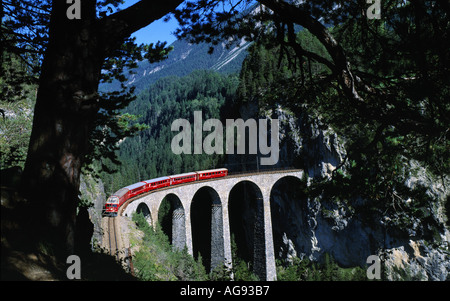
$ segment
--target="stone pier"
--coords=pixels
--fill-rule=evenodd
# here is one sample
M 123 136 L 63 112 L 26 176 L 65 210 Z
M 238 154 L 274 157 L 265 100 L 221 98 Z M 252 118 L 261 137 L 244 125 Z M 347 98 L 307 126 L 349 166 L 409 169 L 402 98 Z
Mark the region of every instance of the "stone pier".
M 149 214 L 151 218 L 146 219 L 155 226 L 158 219 L 158 211 L 163 199 L 168 196 L 175 205 L 172 218 L 172 245 L 178 249 L 182 249 L 186 246 L 189 253 L 193 255 L 193 247 L 191 225 L 191 204 L 197 191 L 202 188 L 208 190 L 212 199 L 211 208 L 211 269 L 223 263 L 227 265 L 232 264 L 231 251 L 231 237 L 229 211 L 230 192 L 241 183 L 248 183 L 256 196 L 255 219 L 253 230 L 253 265 L 255 274 L 259 276 L 261 280 L 276 280 L 275 258 L 270 207 L 270 197 L 273 186 L 281 179 L 285 177 L 294 177 L 303 180 L 303 170 L 286 170 L 281 171 L 262 172 L 253 174 L 232 175 L 222 178 L 176 186 L 150 193 L 129 203 L 121 215 L 131 217 L 134 212 L 139 211 Z

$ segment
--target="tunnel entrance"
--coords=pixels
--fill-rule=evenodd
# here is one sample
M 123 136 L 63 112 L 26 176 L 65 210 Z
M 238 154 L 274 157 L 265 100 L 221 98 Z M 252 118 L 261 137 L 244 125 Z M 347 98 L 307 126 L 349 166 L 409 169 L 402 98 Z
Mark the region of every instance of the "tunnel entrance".
M 179 198 L 174 194 L 169 194 L 165 196 L 161 202 L 158 212 L 158 221 L 159 225 L 164 233 L 168 236 L 170 242 L 174 248 L 174 249 L 181 250 L 185 247 L 186 243 L 185 218 L 185 211 Z
M 212 270 L 223 262 L 224 254 L 223 232 L 222 209 L 220 199 L 216 191 L 210 187 L 201 187 L 195 194 L 191 203 L 191 208 L 190 212 L 191 216 L 191 226 L 193 245 L 193 252 L 194 258 L 198 260 L 198 257 L 201 256 L 203 264 L 207 272 L 208 271 Z
M 286 264 L 289 263 L 292 257 L 297 257 L 302 258 L 309 255 L 312 249 L 311 236 L 311 229 L 308 220 L 308 206 L 307 197 L 305 192 L 306 184 L 297 177 L 289 176 L 280 179 L 274 184 L 271 190 L 270 201 L 272 229 L 274 244 L 275 258 Z
M 235 185 L 230 192 L 229 199 L 229 214 L 230 228 L 232 239 L 236 248 L 234 255 L 242 260 L 249 266 L 251 271 L 258 276 L 260 280 L 266 280 L 266 274 L 265 237 L 264 220 L 263 199 L 261 191 L 257 185 L 249 181 L 244 181 Z

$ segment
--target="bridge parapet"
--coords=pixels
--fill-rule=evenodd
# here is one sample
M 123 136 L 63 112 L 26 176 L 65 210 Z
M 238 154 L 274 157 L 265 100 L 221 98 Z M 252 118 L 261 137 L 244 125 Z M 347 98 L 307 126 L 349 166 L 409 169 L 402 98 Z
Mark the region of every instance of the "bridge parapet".
M 259 190 L 262 206 L 257 214 L 259 223 L 255 223 L 255 231 L 259 231 L 264 245 L 255 246 L 254 263 L 255 271 L 263 280 L 276 280 L 275 256 L 274 251 L 270 205 L 270 197 L 272 189 L 279 180 L 285 177 L 295 177 L 303 181 L 304 174 L 303 170 L 279 170 L 277 171 L 267 171 L 256 173 L 230 175 L 226 177 L 169 187 L 149 193 L 130 202 L 123 211 L 122 215 L 131 217 L 141 204 L 145 204 L 149 210 L 154 228 L 158 220 L 159 208 L 163 199 L 167 196 L 177 200 L 178 206 L 174 211 L 172 225 L 172 243 L 175 248 L 182 249 L 186 245 L 189 253 L 193 255 L 193 249 L 191 225 L 191 204 L 197 191 L 205 187 L 215 192 L 212 204 L 211 241 L 211 267 L 213 268 L 222 262 L 226 265 L 232 262 L 231 253 L 231 238 L 229 218 L 229 207 L 230 193 L 235 186 L 242 182 L 249 182 L 254 184 Z

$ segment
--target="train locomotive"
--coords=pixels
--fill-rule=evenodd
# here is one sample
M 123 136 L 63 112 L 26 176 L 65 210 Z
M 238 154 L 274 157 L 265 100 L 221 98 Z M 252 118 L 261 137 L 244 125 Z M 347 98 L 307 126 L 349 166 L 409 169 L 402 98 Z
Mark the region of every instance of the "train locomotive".
M 165 187 L 172 186 L 197 181 L 215 178 L 224 177 L 228 175 L 228 170 L 224 167 L 219 169 L 215 169 L 193 172 L 157 178 L 139 182 L 130 185 L 122 188 L 117 191 L 108 198 L 105 204 L 105 214 L 116 215 L 120 207 L 129 199 L 144 193 L 159 189 Z

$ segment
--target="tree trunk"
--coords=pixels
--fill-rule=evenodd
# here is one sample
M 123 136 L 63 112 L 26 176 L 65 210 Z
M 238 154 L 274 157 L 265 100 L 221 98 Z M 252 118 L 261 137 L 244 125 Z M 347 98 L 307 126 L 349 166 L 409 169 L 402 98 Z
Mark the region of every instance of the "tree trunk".
M 66 13 L 71 5 L 63 1 L 53 1 L 49 32 L 49 40 L 41 70 L 39 87 L 34 114 L 33 126 L 28 153 L 22 180 L 22 192 L 29 201 L 31 209 L 32 238 L 36 239 L 38 243 L 44 242 L 53 248 L 55 254 L 61 259 L 74 252 L 76 208 L 79 200 L 80 172 L 86 155 L 90 150 L 90 136 L 95 126 L 99 108 L 97 94 L 102 68 L 105 58 L 113 53 L 114 49 L 120 46 L 129 35 L 174 10 L 183 0 L 147 1 L 143 0 L 124 10 L 100 19 L 96 17 L 96 0 L 81 0 L 81 19 L 69 20 Z
M 98 108 L 95 97 L 99 82 L 103 55 L 99 53 L 98 40 L 95 29 L 95 1 L 84 0 L 83 20 L 67 20 L 65 1 L 54 1 L 49 31 L 50 40 L 42 66 L 29 149 L 24 172 L 23 189 L 33 208 L 33 226 L 38 228 L 45 240 L 63 254 L 72 254 L 74 247 L 74 230 L 80 182 L 80 173 L 84 157 L 89 147 L 89 136 L 94 126 Z M 85 4 L 91 4 L 90 8 Z

